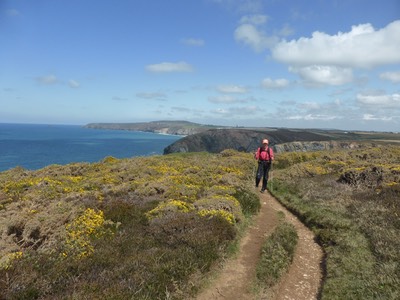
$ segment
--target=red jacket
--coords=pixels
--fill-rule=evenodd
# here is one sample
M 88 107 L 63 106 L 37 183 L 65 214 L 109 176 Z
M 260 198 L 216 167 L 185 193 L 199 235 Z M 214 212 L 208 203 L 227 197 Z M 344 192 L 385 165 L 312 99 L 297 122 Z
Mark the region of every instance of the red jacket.
M 259 147 L 256 151 L 254 156 L 256 160 L 267 160 L 271 161 L 274 160 L 274 154 L 273 149 L 267 146 L 265 149 L 263 147 Z

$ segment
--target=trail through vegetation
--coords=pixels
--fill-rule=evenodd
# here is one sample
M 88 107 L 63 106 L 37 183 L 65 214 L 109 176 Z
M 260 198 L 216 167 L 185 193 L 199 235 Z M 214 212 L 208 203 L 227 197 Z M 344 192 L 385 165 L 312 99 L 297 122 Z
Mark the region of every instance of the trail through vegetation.
M 253 186 L 254 159 L 250 154 L 227 150 L 218 154 L 194 153 L 125 159 L 107 158 L 97 163 L 77 163 L 64 166 L 54 165 L 33 172 L 19 168 L 0 173 L 0 299 L 191 299 L 396 299 L 400 299 L 399 279 L 400 193 L 400 149 L 397 145 L 377 145 L 331 151 L 281 153 L 276 157 L 270 182 L 270 194 L 261 194 Z M 323 280 L 320 265 L 323 258 L 325 272 Z M 306 228 L 287 210 L 298 216 Z M 322 247 L 325 258 L 314 240 Z
M 234 259 L 227 261 L 215 279 L 203 292 L 199 294 L 196 300 L 220 299 L 241 299 L 245 300 L 256 299 L 294 299 L 298 300 L 305 299 L 317 299 L 320 285 L 322 278 L 322 271 L 320 267 L 323 256 L 322 250 L 314 240 L 314 234 L 306 227 L 292 214 L 287 210 L 273 197 L 268 193 L 260 195 L 262 205 L 259 213 L 255 219 L 254 223 L 242 239 L 237 256 Z M 284 212 L 287 221 L 295 226 L 299 237 L 299 241 L 295 251 L 294 259 L 288 271 L 277 285 L 267 292 L 258 292 L 254 290 L 254 282 L 256 265 L 260 257 L 260 252 L 262 244 L 265 240 L 274 230 L 278 223 L 278 212 Z

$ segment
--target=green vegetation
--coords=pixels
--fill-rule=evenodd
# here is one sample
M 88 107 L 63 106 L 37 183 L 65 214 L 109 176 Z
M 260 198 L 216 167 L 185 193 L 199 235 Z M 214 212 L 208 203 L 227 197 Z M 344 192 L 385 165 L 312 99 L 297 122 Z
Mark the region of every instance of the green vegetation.
M 167 299 L 184 299 L 196 293 L 210 270 L 232 251 L 246 218 L 258 212 L 260 205 L 258 196 L 249 191 L 253 162 L 251 155 L 228 150 L 218 154 L 199 153 L 146 157 L 118 160 L 110 156 L 99 163 L 85 164 L 53 165 L 37 171 L 29 171 L 19 168 L 0 173 L 0 231 L 1 236 L 0 259 L 0 298 L 13 299 Z
M 288 269 L 293 260 L 295 247 L 296 247 L 298 239 L 297 233 L 293 225 L 282 221 L 273 232 L 266 240 L 262 246 L 260 260 L 256 270 L 256 276 L 261 285 L 267 287 L 271 287 L 278 282 L 281 277 Z
M 284 205 L 297 214 L 315 233 L 326 254 L 326 276 L 321 293 L 322 299 L 400 299 L 400 251 L 400 221 L 400 147 L 392 145 L 377 145 L 373 147 L 354 150 L 327 151 L 311 153 L 286 153 L 278 156 L 275 164 L 274 179 L 272 184 L 274 193 Z

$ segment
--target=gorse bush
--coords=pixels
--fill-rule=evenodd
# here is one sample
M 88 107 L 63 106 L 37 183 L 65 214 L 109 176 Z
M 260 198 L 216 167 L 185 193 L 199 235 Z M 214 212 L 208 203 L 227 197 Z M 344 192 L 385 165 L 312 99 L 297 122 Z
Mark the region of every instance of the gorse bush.
M 80 163 L 63 166 L 53 165 L 37 171 L 29 171 L 19 168 L 0 173 L 0 279 L 0 298 L 19 299 L 132 299 L 184 299 L 196 293 L 208 271 L 226 254 L 226 249 L 236 240 L 238 228 L 244 218 L 257 212 L 260 206 L 258 197 L 247 190 L 252 177 L 253 159 L 251 155 L 234 151 L 225 151 L 220 154 L 197 153 L 124 159 L 109 157 L 98 163 Z
M 298 163 L 305 162 L 312 160 L 314 160 L 321 155 L 321 152 L 287 152 L 289 153 L 285 153 L 285 155 L 281 156 L 280 159 L 275 161 L 274 163 L 274 167 L 278 169 L 283 169 Z
M 74 256 L 78 259 L 91 255 L 94 251 L 94 248 L 91 242 L 92 237 L 93 238 L 97 239 L 102 237 L 103 235 L 113 233 L 106 229 L 106 225 L 115 225 L 112 221 L 105 222 L 103 211 L 96 211 L 88 207 L 82 214 L 66 226 L 65 251 L 61 254 L 65 257 L 70 255 Z
M 377 145 L 367 148 L 317 152 L 312 160 L 286 163 L 293 154 L 282 154 L 277 157 L 278 164 L 282 158 L 286 167 L 274 172 L 273 192 L 287 207 L 298 215 L 315 233 L 326 254 L 326 277 L 321 290 L 321 299 L 400 299 L 400 266 L 400 251 L 400 225 L 399 221 L 400 209 L 400 179 L 399 175 L 400 157 L 400 147 L 392 145 Z

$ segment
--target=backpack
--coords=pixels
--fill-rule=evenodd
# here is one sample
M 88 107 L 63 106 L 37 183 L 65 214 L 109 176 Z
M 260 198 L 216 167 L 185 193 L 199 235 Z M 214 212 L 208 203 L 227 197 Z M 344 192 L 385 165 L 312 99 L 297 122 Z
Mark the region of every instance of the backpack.
M 268 145 L 268 149 L 265 151 L 268 152 L 268 156 L 269 158 L 268 163 L 271 163 L 272 159 L 271 161 L 271 155 L 270 148 Z M 258 157 L 260 158 L 261 151 L 261 147 L 259 147 L 258 150 Z

